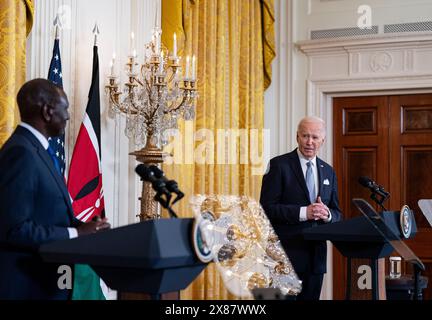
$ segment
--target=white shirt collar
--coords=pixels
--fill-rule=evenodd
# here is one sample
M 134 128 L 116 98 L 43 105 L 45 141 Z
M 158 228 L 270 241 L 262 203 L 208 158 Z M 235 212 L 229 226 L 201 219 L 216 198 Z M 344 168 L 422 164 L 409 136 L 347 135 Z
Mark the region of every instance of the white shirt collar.
M 297 149 L 297 153 L 299 157 L 300 161 L 302 167 L 306 167 L 307 166 L 306 163 L 310 161 L 312 162 L 312 166 L 315 167 L 316 167 L 316 155 L 314 158 L 310 159 L 305 158 L 298 148 Z
M 36 129 L 30 125 L 24 122 L 21 122 L 20 125 L 28 130 L 34 135 L 44 148 L 46 150 L 48 149 L 49 145 L 49 143 L 45 136 L 44 136 Z

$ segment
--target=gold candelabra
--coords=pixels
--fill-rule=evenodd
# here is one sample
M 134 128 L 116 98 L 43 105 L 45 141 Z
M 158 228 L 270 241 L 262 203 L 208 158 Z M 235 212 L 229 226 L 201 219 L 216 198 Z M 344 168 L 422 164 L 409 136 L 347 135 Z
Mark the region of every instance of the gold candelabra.
M 173 51 L 169 52 L 161 43 L 161 29 L 156 27 L 152 33 L 152 41 L 146 44 L 144 50 L 144 62 L 140 65 L 137 61 L 137 54 L 134 45 L 134 33 L 131 33 L 131 50 L 125 66 L 126 80 L 120 92 L 118 78 L 115 74 L 115 54 L 111 62 L 111 70 L 106 87 L 111 113 L 118 115 L 123 114 L 126 118 L 126 126 L 125 133 L 140 149 L 131 153 L 139 162 L 149 165 L 158 165 L 162 163 L 166 154 L 163 153 L 162 148 L 169 140 L 165 130 L 177 128 L 177 122 L 181 117 L 185 120 L 192 120 L 195 116 L 195 105 L 197 96 L 196 81 L 196 65 L 195 56 L 186 58 L 186 71 L 182 73 L 181 57 L 177 55 L 177 46 L 176 37 L 174 33 L 173 46 Z M 160 218 L 160 206 L 154 199 L 155 193 L 150 183 L 143 181 L 142 195 L 140 199 L 141 203 L 140 221 Z

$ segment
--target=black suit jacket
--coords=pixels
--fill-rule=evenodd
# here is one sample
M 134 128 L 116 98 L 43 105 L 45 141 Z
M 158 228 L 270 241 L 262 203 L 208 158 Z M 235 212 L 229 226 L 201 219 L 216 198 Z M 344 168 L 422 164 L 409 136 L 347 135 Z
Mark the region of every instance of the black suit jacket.
M 48 153 L 30 131 L 19 126 L 10 138 L 0 150 L 0 299 L 67 299 L 69 294 L 67 290 L 58 289 L 57 282 L 59 275 L 57 271 L 58 265 L 43 263 L 37 252 L 39 246 L 47 242 L 69 238 L 67 227 L 76 225 L 68 193 L 63 178 L 57 171 Z
M 269 171 L 263 177 L 260 201 L 278 236 L 296 272 L 303 273 L 307 272 L 320 274 L 326 272 L 326 241 L 304 241 L 302 234 L 303 230 L 325 223 L 321 220 L 300 222 L 299 217 L 301 207 L 310 205 L 309 195 L 296 148 L 293 152 L 276 157 L 271 160 Z M 318 195 L 331 211 L 332 218 L 330 222 L 335 222 L 341 220 L 341 212 L 339 206 L 336 175 L 331 166 L 317 157 L 316 162 L 317 166 L 319 190 Z

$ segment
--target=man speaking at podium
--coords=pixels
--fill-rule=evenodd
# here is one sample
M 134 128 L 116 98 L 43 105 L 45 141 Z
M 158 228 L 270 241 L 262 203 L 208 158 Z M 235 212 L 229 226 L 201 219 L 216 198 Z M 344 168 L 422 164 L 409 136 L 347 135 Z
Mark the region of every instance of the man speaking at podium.
M 321 224 L 335 222 L 341 219 L 337 190 L 337 178 L 332 167 L 316 156 L 325 139 L 325 122 L 317 117 L 305 117 L 298 123 L 297 138 L 298 148 L 291 152 L 271 159 L 269 170 L 263 177 L 260 201 L 278 236 L 295 270 L 302 282 L 302 290 L 296 300 L 319 300 L 323 279 L 323 275 L 326 271 L 326 257 L 327 249 L 325 241 L 305 241 L 302 236 L 302 231 Z
M 60 276 L 57 272 L 58 265 L 43 263 L 37 252 L 40 245 L 52 241 L 61 240 L 92 233 L 110 227 L 105 219 L 84 224 L 75 219 L 65 183 L 55 156 L 49 147 L 48 138 L 62 135 L 69 117 L 67 97 L 63 90 L 46 79 L 35 79 L 24 84 L 18 92 L 17 99 L 22 122 L 0 150 L 0 300 L 9 299 L 19 300 L 24 299 L 68 299 L 70 291 L 58 289 L 57 281 Z

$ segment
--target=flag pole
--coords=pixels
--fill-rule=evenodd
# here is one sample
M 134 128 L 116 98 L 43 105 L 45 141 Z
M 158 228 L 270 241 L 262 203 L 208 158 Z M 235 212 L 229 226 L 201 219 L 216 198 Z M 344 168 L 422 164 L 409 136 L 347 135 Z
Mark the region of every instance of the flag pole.
M 95 25 L 92 32 L 93 32 L 94 36 L 94 46 L 97 46 L 97 38 L 100 32 L 98 26 L 97 22 L 95 22 Z
M 60 19 L 58 14 L 57 14 L 54 20 L 53 24 L 55 28 L 55 38 L 56 40 L 59 39 L 59 30 L 61 26 L 61 24 Z

